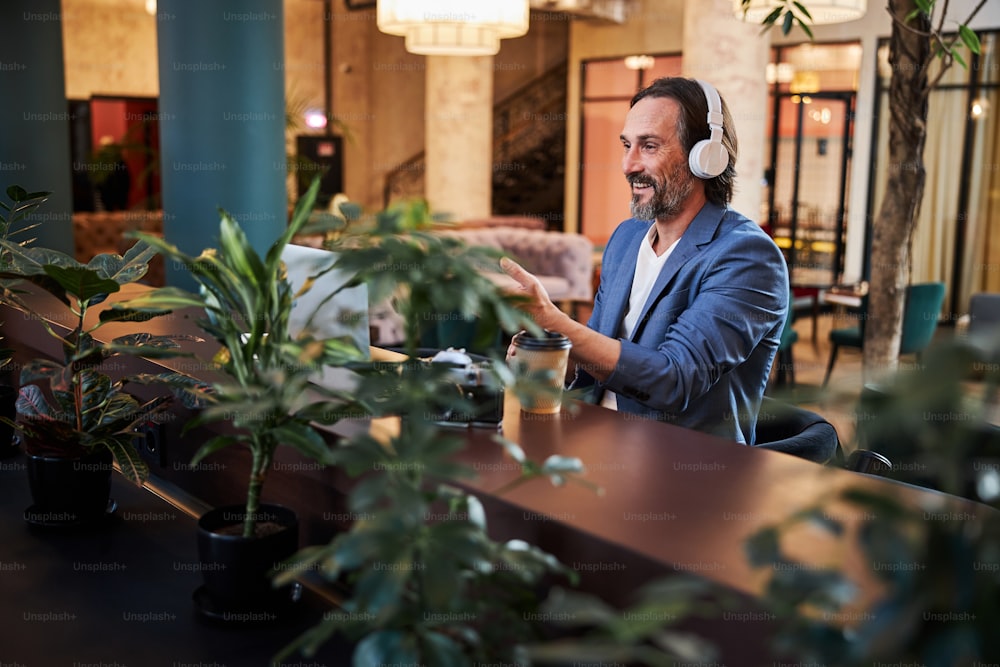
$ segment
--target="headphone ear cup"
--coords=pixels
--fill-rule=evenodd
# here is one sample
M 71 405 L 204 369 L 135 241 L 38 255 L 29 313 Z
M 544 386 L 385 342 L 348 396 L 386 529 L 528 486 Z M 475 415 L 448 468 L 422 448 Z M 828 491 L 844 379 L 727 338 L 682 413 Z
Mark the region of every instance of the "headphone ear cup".
M 723 173 L 728 166 L 729 156 L 725 146 L 720 142 L 713 142 L 709 140 L 701 140 L 695 144 L 689 154 L 689 168 L 693 175 L 702 179 L 707 179 L 716 177 Z

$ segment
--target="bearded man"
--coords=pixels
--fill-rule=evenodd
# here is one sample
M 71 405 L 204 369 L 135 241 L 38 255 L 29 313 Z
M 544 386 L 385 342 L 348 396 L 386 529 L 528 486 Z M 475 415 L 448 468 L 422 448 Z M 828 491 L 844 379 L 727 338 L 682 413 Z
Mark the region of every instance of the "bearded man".
M 552 303 L 538 279 L 511 260 L 503 259 L 500 267 L 519 284 L 518 292 L 527 297 L 525 308 L 541 327 L 567 335 L 572 343 L 571 358 L 577 367 L 573 387 L 593 386 L 592 399 L 604 406 L 731 438 L 753 446 L 756 419 L 789 305 L 788 271 L 781 251 L 757 223 L 729 208 L 734 186 L 737 145 L 731 114 L 716 90 L 706 82 L 678 77 L 658 79 L 632 97 L 621 135 L 623 172 L 631 187 L 631 218 L 621 223 L 610 238 L 603 255 L 601 280 L 588 324 L 576 322 Z

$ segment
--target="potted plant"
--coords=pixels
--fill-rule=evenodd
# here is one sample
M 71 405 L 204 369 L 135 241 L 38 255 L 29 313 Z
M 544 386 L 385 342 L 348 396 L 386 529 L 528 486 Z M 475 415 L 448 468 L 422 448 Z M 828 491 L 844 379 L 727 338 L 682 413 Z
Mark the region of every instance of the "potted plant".
M 178 388 L 198 399 L 202 411 L 185 426 L 185 431 L 207 424 L 216 424 L 224 431 L 206 441 L 193 456 L 192 465 L 228 446 L 242 446 L 251 457 L 245 498 L 240 504 L 217 507 L 202 515 L 197 527 L 205 584 L 194 596 L 201 611 L 213 617 L 262 620 L 279 615 L 294 597 L 294 587 L 273 591 L 267 576 L 273 567 L 298 549 L 298 525 L 295 513 L 289 508 L 261 502 L 262 490 L 278 446 L 289 446 L 322 463 L 331 461 L 328 445 L 313 424 L 332 424 L 347 415 L 356 414 L 360 406 L 344 391 L 316 383 L 317 374 L 326 367 L 346 366 L 367 356 L 349 337 L 317 339 L 309 328 L 294 333 L 290 326 L 293 304 L 306 294 L 310 280 L 296 293 L 287 276 L 281 253 L 308 220 L 319 185 L 318 179 L 297 204 L 289 225 L 262 258 L 253 248 L 236 221 L 222 210 L 218 246 L 194 257 L 158 237 L 136 234 L 170 260 L 186 267 L 201 290 L 194 292 L 175 287 L 158 288 L 114 307 L 124 318 L 139 314 L 145 317 L 191 306 L 200 311 L 199 326 L 220 345 L 219 351 L 206 365 L 218 371 L 217 377 L 202 384 L 178 377 Z
M 12 378 L 13 371 L 10 364 L 14 352 L 4 345 L 2 336 L 0 336 L 0 419 L 0 459 L 16 455 L 20 450 L 14 441 L 12 423 L 15 418 L 15 404 L 17 396 L 17 387 L 16 380 Z M 17 229 L 12 228 L 16 223 L 22 220 L 44 202 L 48 194 L 44 192 L 29 193 L 19 186 L 10 186 L 6 191 L 12 203 L 0 202 L 0 207 L 3 211 L 0 215 L 0 240 L 7 242 L 15 232 L 22 234 L 30 229 L 31 225 Z M 9 264 L 7 252 L 0 245 L 0 270 L 5 269 Z M 5 287 L 11 287 L 17 282 L 5 279 L 0 282 Z
M 574 573 L 524 541 L 496 542 L 488 536 L 484 509 L 478 499 L 454 482 L 474 474 L 453 460 L 463 441 L 440 422 L 446 414 L 465 414 L 474 422 L 479 410 L 491 410 L 490 401 L 460 385 L 452 365 L 427 359 L 419 347 L 423 325 L 440 317 L 488 318 L 507 331 L 538 327 L 484 274 L 498 270 L 499 252 L 485 247 L 469 247 L 461 240 L 432 231 L 433 221 L 424 202 L 410 202 L 365 218 L 347 214 L 348 224 L 326 238 L 339 257 L 338 266 L 367 286 L 373 303 L 390 297 L 407 324 L 403 352 L 390 360 L 378 359 L 360 370 L 356 393 L 377 416 L 394 418 L 399 425 L 388 438 L 361 431 L 332 453 L 335 461 L 359 480 L 349 493 L 349 508 L 361 518 L 327 545 L 305 548 L 277 579 L 278 585 L 290 581 L 296 572 L 313 568 L 350 591 L 340 610 L 324 615 L 324 620 L 293 643 L 278 660 L 300 650 L 308 656 L 335 633 L 343 634 L 355 644 L 354 664 L 466 664 L 477 661 L 520 663 L 525 642 L 539 637 L 540 624 L 531 620 L 550 577 L 574 577 Z M 583 469 L 579 460 L 554 456 L 540 465 L 527 459 L 520 447 L 497 434 L 497 442 L 523 467 L 522 481 L 544 475 L 559 483 Z M 513 388 L 513 377 L 502 358 L 477 361 L 478 388 Z
M 21 366 L 15 421 L 4 420 L 18 431 L 24 440 L 33 505 L 24 514 L 29 523 L 48 525 L 76 525 L 102 518 L 115 506 L 110 499 L 110 475 L 115 461 L 126 478 L 139 484 L 148 476 L 148 467 L 133 446 L 136 426 L 166 409 L 169 394 L 143 402 L 125 390 L 132 377 L 112 377 L 109 361 L 123 353 L 153 357 L 176 353 L 176 340 L 142 333 L 130 334 L 103 344 L 94 338 L 97 330 L 119 318 L 106 310 L 94 318 L 92 311 L 125 285 L 143 278 L 154 251 L 143 243 L 137 243 L 123 255 L 100 254 L 85 265 L 60 251 L 4 240 L 0 239 L 4 260 L 0 278 L 5 281 L 0 290 L 0 302 L 39 322 L 45 333 L 55 339 L 63 352 L 60 359 L 37 358 Z M 29 193 L 16 187 L 8 189 L 15 217 L 44 201 L 46 193 Z M 44 302 L 26 299 L 26 293 L 19 283 L 29 284 L 54 297 Z

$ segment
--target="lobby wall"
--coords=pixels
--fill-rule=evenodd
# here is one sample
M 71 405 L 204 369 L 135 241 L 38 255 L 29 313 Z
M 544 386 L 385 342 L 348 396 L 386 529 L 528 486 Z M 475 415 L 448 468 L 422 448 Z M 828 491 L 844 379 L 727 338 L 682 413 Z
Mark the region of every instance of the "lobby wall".
M 286 103 L 295 108 L 323 110 L 325 101 L 324 86 L 323 30 L 328 21 L 331 27 L 332 63 L 332 114 L 337 119 L 333 132 L 344 135 L 344 189 L 348 196 L 369 208 L 381 208 L 385 175 L 424 149 L 424 57 L 406 53 L 403 39 L 378 32 L 374 9 L 348 10 L 344 0 L 332 0 L 329 4 L 316 0 L 284 0 Z M 156 58 L 156 17 L 146 12 L 144 0 L 62 0 L 63 32 L 65 48 L 67 98 L 87 99 L 93 95 L 155 97 L 159 94 Z M 569 21 L 563 16 L 538 21 L 533 14 L 532 30 L 523 38 L 502 41 L 500 53 L 493 59 L 494 101 L 503 99 L 566 58 Z M 306 128 L 300 119 L 288 133 L 288 149 L 294 151 L 294 134 L 323 132 Z

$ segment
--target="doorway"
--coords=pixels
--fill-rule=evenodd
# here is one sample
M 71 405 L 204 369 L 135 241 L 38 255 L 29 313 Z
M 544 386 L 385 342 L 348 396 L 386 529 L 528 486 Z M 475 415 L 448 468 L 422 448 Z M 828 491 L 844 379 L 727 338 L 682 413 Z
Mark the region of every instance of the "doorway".
M 792 288 L 825 289 L 839 282 L 843 273 L 845 227 L 855 99 L 854 92 L 815 92 L 808 94 L 785 92 L 771 97 L 776 113 L 772 114 L 770 167 L 768 171 L 768 220 L 775 240 L 786 256 Z

